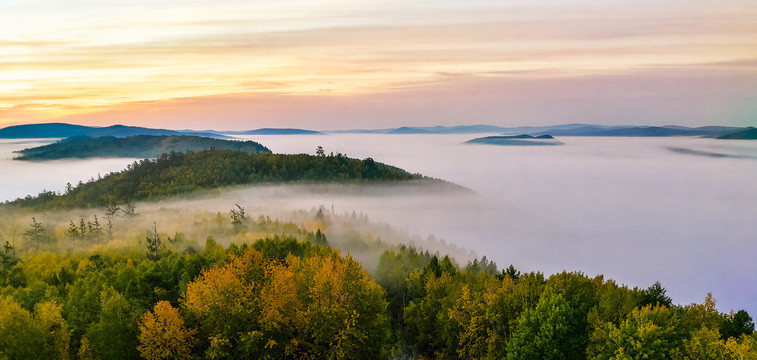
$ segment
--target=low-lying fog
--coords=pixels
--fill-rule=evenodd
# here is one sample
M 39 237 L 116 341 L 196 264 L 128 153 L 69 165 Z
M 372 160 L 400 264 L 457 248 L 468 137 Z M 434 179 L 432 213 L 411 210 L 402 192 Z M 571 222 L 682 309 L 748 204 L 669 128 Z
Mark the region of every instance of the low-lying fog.
M 14 151 L 45 145 L 54 141 L 43 139 L 37 140 L 19 139 L 0 139 L 0 202 L 11 200 L 28 195 L 36 195 L 43 190 L 63 192 L 68 182 L 75 186 L 79 181 L 85 182 L 92 178 L 96 178 L 100 175 L 104 175 L 110 172 L 122 170 L 136 159 L 115 158 L 84 160 L 26 161 L 13 160 L 17 155 Z
M 372 222 L 384 222 L 422 237 L 430 235 L 472 250 L 479 256 L 486 255 L 501 267 L 512 264 L 522 271 L 542 271 L 548 274 L 565 270 L 579 270 L 591 275 L 601 274 L 631 286 L 647 287 L 659 279 L 677 303 L 702 302 L 707 292 L 713 292 L 721 311 L 746 308 L 752 315 L 757 314 L 757 288 L 752 287 L 757 269 L 757 142 L 686 138 L 560 138 L 564 146 L 536 147 L 514 147 L 461 144 L 475 135 L 368 135 L 342 134 L 321 136 L 248 136 L 278 153 L 314 153 L 317 146 L 352 157 L 373 159 L 466 186 L 475 193 L 384 187 L 369 189 L 329 186 L 273 186 L 234 190 L 221 195 L 220 201 L 194 200 L 194 206 L 206 206 L 207 210 L 228 211 L 235 202 L 247 208 L 249 214 L 281 214 L 292 209 L 311 209 L 322 205 L 337 212 L 365 212 Z M 0 199 L 5 200 L 48 189 L 61 190 L 67 181 L 72 183 L 125 167 L 130 159 L 104 159 L 31 164 L 1 159 L 3 173 Z M 1 142 L 2 155 L 20 146 Z

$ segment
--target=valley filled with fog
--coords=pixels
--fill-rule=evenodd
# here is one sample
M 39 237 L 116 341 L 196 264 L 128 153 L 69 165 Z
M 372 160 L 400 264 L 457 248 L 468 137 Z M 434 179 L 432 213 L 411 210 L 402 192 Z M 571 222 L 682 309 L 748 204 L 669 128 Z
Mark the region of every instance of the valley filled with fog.
M 338 134 L 328 135 L 249 136 L 243 138 L 258 141 L 276 153 L 315 153 L 316 147 L 357 158 L 368 158 L 462 185 L 472 191 L 406 186 L 273 185 L 234 189 L 214 196 L 173 203 L 173 206 L 196 207 L 211 211 L 227 211 L 235 202 L 246 207 L 249 213 L 283 216 L 296 209 L 309 210 L 322 206 L 337 213 L 364 213 L 371 222 L 384 223 L 419 238 L 432 237 L 468 250 L 497 262 L 500 268 L 512 264 L 521 271 L 553 272 L 579 270 L 591 275 L 602 274 L 619 282 L 646 288 L 659 279 L 677 303 L 701 302 L 709 291 L 713 293 L 722 311 L 744 308 L 754 314 L 757 290 L 750 286 L 757 271 L 757 205 L 757 142 L 688 138 L 560 138 L 564 146 L 527 147 L 462 144 L 474 135 L 392 135 Z M 67 182 L 72 184 L 122 169 L 135 159 L 62 160 L 45 162 L 12 161 L 12 151 L 42 143 L 4 140 L 0 144 L 0 166 L 3 170 L 0 191 L 1 202 L 45 190 L 63 191 Z M 171 202 L 144 206 L 169 206 Z

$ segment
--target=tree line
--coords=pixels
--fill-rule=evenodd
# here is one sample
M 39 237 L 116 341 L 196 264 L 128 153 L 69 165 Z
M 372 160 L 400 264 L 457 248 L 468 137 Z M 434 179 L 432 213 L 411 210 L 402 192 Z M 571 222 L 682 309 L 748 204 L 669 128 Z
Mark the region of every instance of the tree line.
M 383 253 L 370 275 L 355 258 L 329 247 L 328 233 L 307 231 L 264 218 L 252 219 L 239 205 L 213 220 L 230 233 L 258 233 L 265 228 L 282 232 L 250 242 L 222 246 L 209 236 L 202 248 L 179 232 L 171 236 L 160 231 L 157 224 L 143 230 L 142 239 L 123 248 L 120 232 L 109 244 L 89 239 L 92 245 L 61 251 L 36 245 L 35 233 L 52 231 L 35 218 L 25 233 L 25 250 L 6 242 L 0 257 L 0 359 L 322 359 L 408 358 L 431 359 L 755 359 L 757 350 L 753 319 L 746 311 L 722 313 L 716 309 L 714 297 L 708 295 L 701 304 L 675 305 L 659 282 L 645 289 L 625 287 L 601 276 L 589 277 L 579 272 L 564 272 L 547 276 L 538 272 L 522 273 L 514 267 L 501 268 L 484 257 L 460 266 L 450 257 L 401 245 Z M 120 222 L 131 222 L 121 213 Z M 58 238 L 57 242 L 80 240 Z
M 262 183 L 303 182 L 403 181 L 425 179 L 422 175 L 409 173 L 404 170 L 375 161 L 369 157 L 363 160 L 349 158 L 341 153 L 316 156 L 304 154 L 291 155 L 285 154 L 252 153 L 231 150 L 216 149 L 182 153 L 175 152 L 162 154 L 158 158 L 135 161 L 122 171 L 108 174 L 98 179 L 68 187 L 65 193 L 43 191 L 36 196 L 29 196 L 5 203 L 9 205 L 45 209 L 104 207 L 144 200 L 152 200 L 185 193 L 207 190 L 227 186 Z

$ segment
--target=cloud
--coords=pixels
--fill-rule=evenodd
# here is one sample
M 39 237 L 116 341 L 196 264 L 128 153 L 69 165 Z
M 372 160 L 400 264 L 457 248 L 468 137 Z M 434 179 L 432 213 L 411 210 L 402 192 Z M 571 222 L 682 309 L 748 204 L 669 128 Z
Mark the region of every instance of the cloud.
M 138 3 L 115 3 L 112 8 L 95 4 L 85 9 L 74 6 L 60 10 L 58 19 L 37 11 L 22 13 L 22 7 L 8 6 L 4 15 L 12 30 L 0 44 L 0 51 L 9 54 L 0 58 L 0 76 L 10 82 L 0 89 L 0 98 L 25 104 L 52 103 L 59 107 L 43 107 L 33 118 L 65 117 L 80 112 L 100 111 L 105 107 L 124 109 L 140 102 L 237 94 L 249 98 L 253 92 L 268 98 L 282 93 L 297 97 L 331 95 L 336 100 L 368 98 L 377 94 L 397 92 L 402 97 L 406 91 L 434 86 L 459 84 L 448 75 L 533 79 L 614 75 L 620 76 L 648 69 L 688 70 L 693 65 L 709 64 L 721 71 L 748 72 L 754 68 L 726 65 L 731 63 L 753 61 L 757 56 L 754 36 L 757 26 L 750 15 L 757 14 L 753 6 L 735 7 L 741 0 L 728 0 L 731 5 L 714 7 L 698 0 L 681 9 L 669 4 L 658 5 L 643 1 L 633 7 L 618 1 L 600 5 L 565 6 L 547 1 L 502 3 L 480 0 L 462 5 L 450 2 L 384 3 L 303 2 L 301 8 L 266 2 L 251 4 L 222 1 L 212 9 L 198 2 L 174 9 L 167 0 L 146 14 Z M 37 24 L 33 32 L 24 23 Z M 90 12 L 86 17 L 76 11 Z

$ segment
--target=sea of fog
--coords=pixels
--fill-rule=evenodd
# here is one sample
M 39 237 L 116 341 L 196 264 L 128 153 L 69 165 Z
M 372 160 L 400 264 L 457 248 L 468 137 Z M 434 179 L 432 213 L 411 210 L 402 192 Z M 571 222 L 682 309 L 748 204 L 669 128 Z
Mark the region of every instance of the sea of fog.
M 631 286 L 647 287 L 659 279 L 677 303 L 701 302 L 709 291 L 713 293 L 721 311 L 746 308 L 753 316 L 757 314 L 757 260 L 757 142 L 688 138 L 560 138 L 564 146 L 524 147 L 462 144 L 471 135 L 395 135 L 341 134 L 329 135 L 249 136 L 279 153 L 315 153 L 316 147 L 358 158 L 366 157 L 468 187 L 473 193 L 429 191 L 383 187 L 367 191 L 352 188 L 314 187 L 255 187 L 226 194 L 228 200 L 206 204 L 227 211 L 235 201 L 248 208 L 253 213 L 325 206 L 339 212 L 364 212 L 373 222 L 382 222 L 421 236 L 432 235 L 496 261 L 500 266 L 514 265 L 522 271 L 582 271 L 590 276 L 600 274 Z M 12 150 L 30 146 L 18 141 L 0 141 L 0 165 L 4 171 L 0 185 L 0 200 L 11 199 L 44 189 L 61 191 L 67 182 L 73 183 L 125 167 L 132 159 L 67 160 L 42 163 L 28 163 L 10 160 Z

